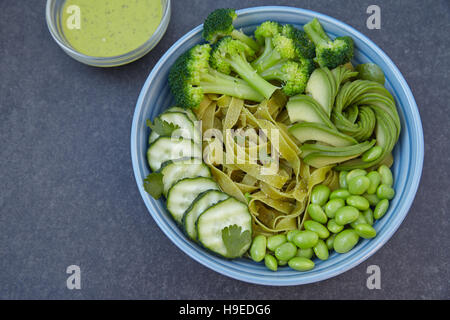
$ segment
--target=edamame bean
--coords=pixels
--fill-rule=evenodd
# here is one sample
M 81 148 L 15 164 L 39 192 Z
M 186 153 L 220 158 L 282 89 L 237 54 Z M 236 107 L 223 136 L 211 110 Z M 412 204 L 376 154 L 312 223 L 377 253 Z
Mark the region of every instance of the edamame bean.
M 295 257 L 291 259 L 290 259 L 288 263 L 291 268 L 298 271 L 307 271 L 313 269 L 315 265 L 313 261 L 309 259 L 302 257 Z
M 346 229 L 336 235 L 333 246 L 335 251 L 339 253 L 345 253 L 351 250 L 357 243 L 359 239 L 359 236 L 354 229 Z
M 375 206 L 379 203 L 380 199 L 375 195 L 377 194 L 368 194 L 366 193 L 362 195 L 364 198 L 368 200 L 371 206 Z
M 299 248 L 297 251 L 296 257 L 297 256 L 302 257 L 310 259 L 313 257 L 314 252 L 312 248 L 308 248 L 304 249 Z
M 347 171 L 341 171 L 339 174 L 339 182 L 340 188 L 345 188 L 343 189 L 347 188 L 347 182 L 346 178 L 348 173 Z
M 347 186 L 351 179 L 358 176 L 365 176 L 367 173 L 367 171 L 363 169 L 353 169 L 348 173 L 346 178 L 347 182 Z
M 275 249 L 275 256 L 278 260 L 287 261 L 296 255 L 297 251 L 297 249 L 294 244 L 290 242 L 286 242 Z
M 327 224 L 327 227 L 330 232 L 334 233 L 338 233 L 343 230 L 344 226 L 340 225 L 336 223 L 335 219 L 330 219 Z
M 317 258 L 318 258 L 321 260 L 327 260 L 329 256 L 329 254 L 328 249 L 326 244 L 323 240 L 319 240 L 317 244 L 313 247 L 314 252 Z
M 270 236 L 267 240 L 267 248 L 272 251 L 275 251 L 276 248 L 281 245 L 287 241 L 286 236 L 283 234 L 278 234 L 280 235 L 276 235 Z
M 328 186 L 324 185 L 317 185 L 312 189 L 311 196 L 311 203 L 316 204 L 320 205 L 318 206 L 323 206 L 327 201 L 330 194 L 330 190 Z
M 319 238 L 324 239 L 328 238 L 329 236 L 329 232 L 327 228 L 323 225 L 317 222 L 312 220 L 309 220 L 304 222 L 304 228 L 307 230 L 312 231 L 318 234 Z
M 357 78 L 360 79 L 374 81 L 384 85 L 385 81 L 385 76 L 381 68 L 377 65 L 373 63 L 364 63 L 366 64 L 361 64 L 356 66 L 355 68 L 358 73 Z
M 350 223 L 350 225 L 353 229 L 354 228 L 358 225 L 361 224 L 367 224 L 367 222 L 363 214 L 361 213 L 359 213 L 358 218 L 354 221 Z
M 277 262 L 276 258 L 269 254 L 266 254 L 264 259 L 265 265 L 268 269 L 273 271 L 277 271 L 278 266 L 278 262 Z
M 342 226 L 350 223 L 354 221 L 359 217 L 359 210 L 351 206 L 345 206 L 339 209 L 338 209 L 335 215 L 335 220 L 337 224 Z
M 353 177 L 348 183 L 348 190 L 351 194 L 356 195 L 360 195 L 364 194 L 367 190 L 370 184 L 370 179 L 365 176 L 360 175 L 362 176 Z
M 387 185 L 385 184 L 381 184 L 377 189 L 377 190 L 376 194 L 379 199 L 386 199 L 391 200 L 395 195 L 395 190 Z
M 346 199 L 346 203 L 350 206 L 352 206 L 362 211 L 367 210 L 370 206 L 370 204 L 368 200 L 361 196 L 356 195 L 352 195 Z
M 314 220 L 321 223 L 326 223 L 328 219 L 325 213 L 319 204 L 310 204 L 308 207 L 308 212 L 310 217 Z
M 378 146 L 375 146 L 368 150 L 362 155 L 361 160 L 365 162 L 370 162 L 379 158 L 381 155 L 383 151 L 382 147 Z
M 292 242 L 293 242 L 293 238 L 300 230 L 295 229 L 297 230 L 292 230 L 288 232 L 286 236 L 287 240 L 287 241 Z
M 330 195 L 330 200 L 337 199 L 341 199 L 345 200 L 349 195 L 350 197 L 350 192 L 346 189 L 345 189 L 339 188 L 341 189 L 334 190 Z
M 362 213 L 366 221 L 369 225 L 373 225 L 374 220 L 373 216 L 373 212 L 370 208 L 366 210 Z
M 354 229 L 360 237 L 367 239 L 370 239 L 375 237 L 376 235 L 376 230 L 371 226 L 369 224 L 361 223 L 362 224 L 358 224 Z
M 328 250 L 332 250 L 333 248 L 334 241 L 336 234 L 334 234 L 330 236 L 326 241 L 326 243 Z
M 391 170 L 385 165 L 381 165 L 378 169 L 378 173 L 380 174 L 381 178 L 381 183 L 387 185 L 391 187 L 393 184 L 393 176 Z
M 318 234 L 312 231 L 307 230 L 303 230 L 296 234 L 293 240 L 294 244 L 299 248 L 304 249 L 315 247 L 313 246 L 317 244 L 319 238 Z
M 252 259 L 256 262 L 259 262 L 263 260 L 266 254 L 267 238 L 263 235 L 257 235 L 253 240 L 250 250 L 250 255 Z
M 288 261 L 285 261 L 281 260 L 279 261 L 278 262 L 278 266 L 284 266 L 288 264 Z
M 374 219 L 379 219 L 384 216 L 387 211 L 389 206 L 389 202 L 387 199 L 383 199 L 377 204 L 374 210 L 373 215 Z
M 335 214 L 336 211 L 340 208 L 344 206 L 345 206 L 345 202 L 343 199 L 337 198 L 329 201 L 328 202 L 324 207 L 325 212 L 328 217 L 330 218 L 334 218 Z
M 379 173 L 376 171 L 372 171 L 367 174 L 368 179 L 369 177 L 370 183 L 368 190 L 367 188 L 367 193 L 370 194 L 375 194 L 378 187 L 381 181 L 381 177 Z

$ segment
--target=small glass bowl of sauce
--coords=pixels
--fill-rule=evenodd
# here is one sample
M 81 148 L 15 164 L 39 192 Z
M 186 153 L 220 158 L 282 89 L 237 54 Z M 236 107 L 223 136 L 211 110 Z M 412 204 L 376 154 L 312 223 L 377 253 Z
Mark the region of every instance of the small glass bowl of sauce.
M 46 11 L 46 19 L 49 31 L 56 42 L 69 56 L 85 64 L 101 67 L 110 67 L 123 65 L 139 59 L 153 49 L 163 36 L 170 20 L 170 0 L 47 0 Z

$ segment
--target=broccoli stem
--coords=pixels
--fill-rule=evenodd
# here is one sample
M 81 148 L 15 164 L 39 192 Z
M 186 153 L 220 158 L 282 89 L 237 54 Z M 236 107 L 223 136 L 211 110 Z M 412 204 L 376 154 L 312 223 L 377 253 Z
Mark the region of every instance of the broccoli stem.
M 237 74 L 243 79 L 252 87 L 257 91 L 263 95 L 266 99 L 270 98 L 275 90 L 280 89 L 268 82 L 259 75 L 256 71 L 248 62 L 245 57 L 243 53 L 240 54 L 236 54 L 229 58 L 225 58 Z
M 208 73 L 202 74 L 201 79 L 200 86 L 205 94 L 210 93 L 227 95 L 239 98 L 245 100 L 260 102 L 264 100 L 264 97 L 258 92 L 247 84 L 244 80 L 229 76 L 212 69 L 211 68 Z
M 231 34 L 232 38 L 236 39 L 241 41 L 247 45 L 253 50 L 257 53 L 260 49 L 260 45 L 253 39 L 242 32 L 238 30 L 234 29 Z
M 261 76 L 266 80 L 282 80 L 282 81 L 286 80 L 286 74 L 281 71 L 281 69 L 283 65 L 284 62 L 281 62 L 267 69 L 260 73 Z
M 282 58 L 279 52 L 273 48 L 272 42 L 271 38 L 265 38 L 265 47 L 263 52 L 261 56 L 255 60 L 252 64 L 252 66 L 256 69 L 258 73 L 260 73 L 275 65 L 280 62 Z
M 330 39 L 326 33 L 325 32 L 318 19 L 314 18 L 313 20 L 304 26 L 304 30 L 314 43 L 316 45 L 330 41 Z

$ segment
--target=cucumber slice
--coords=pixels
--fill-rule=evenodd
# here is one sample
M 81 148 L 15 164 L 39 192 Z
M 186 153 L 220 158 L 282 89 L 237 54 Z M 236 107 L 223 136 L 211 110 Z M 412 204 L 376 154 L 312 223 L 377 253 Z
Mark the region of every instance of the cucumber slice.
M 347 135 L 343 134 L 336 130 L 332 129 L 320 124 L 314 123 L 303 123 L 299 123 L 292 126 L 287 130 L 302 143 L 306 141 L 312 140 L 319 141 L 329 144 L 333 146 L 347 146 L 352 145 L 358 143 L 355 139 Z
M 178 182 L 169 189 L 167 199 L 167 207 L 169 211 L 177 222 L 180 223 L 182 222 L 183 215 L 187 209 L 188 209 L 199 194 L 205 191 L 210 190 L 220 190 L 216 182 L 209 178 L 198 177 L 196 178 L 187 178 L 182 180 Z
M 331 121 L 328 116 L 318 102 L 313 98 L 309 96 L 305 95 L 298 95 L 291 98 L 288 102 L 286 106 L 291 123 L 302 121 L 307 122 L 312 122 L 322 124 L 328 127 L 335 129 L 334 125 Z
M 179 129 L 175 130 L 173 134 L 174 137 L 181 137 L 195 141 L 197 143 L 201 143 L 201 135 L 199 130 L 195 127 L 194 122 L 190 120 L 187 114 L 179 112 L 165 112 L 159 116 L 160 119 L 165 121 L 179 126 Z M 152 131 L 149 137 L 149 144 L 155 141 L 160 136 L 157 132 Z
M 219 202 L 229 198 L 229 196 L 221 191 L 214 190 L 210 190 L 202 193 L 196 198 L 190 207 L 185 213 L 183 217 L 183 223 L 186 233 L 191 239 L 196 240 L 197 236 L 196 222 L 200 214 L 204 212 L 205 210 Z
M 147 151 L 147 158 L 150 169 L 154 172 L 158 171 L 161 167 L 162 163 L 166 162 L 166 161 L 184 158 L 201 158 L 202 152 L 201 146 L 195 143 L 191 140 L 185 139 L 177 139 L 169 137 L 160 137 L 152 143 L 149 147 Z
M 191 109 L 185 109 L 181 107 L 175 106 L 173 106 L 171 107 L 164 112 L 178 112 L 185 113 L 192 122 L 198 121 L 197 117 Z
M 251 234 L 251 224 L 252 218 L 248 210 L 247 205 L 233 198 L 228 199 L 220 202 L 203 212 L 199 217 L 197 221 L 197 227 L 198 239 L 203 246 L 215 253 L 227 258 L 235 258 L 241 256 L 247 251 L 252 241 L 243 245 L 241 250 L 237 256 L 233 256 L 228 253 L 222 237 L 222 230 L 226 227 L 233 225 L 236 225 L 240 227 L 242 232 L 249 230 Z
M 163 180 L 163 194 L 166 196 L 169 189 L 177 182 L 181 180 L 186 178 L 203 177 L 211 177 L 211 172 L 208 166 L 202 162 L 202 159 L 198 158 L 193 159 L 182 159 L 170 161 L 163 163 L 161 167 L 160 171 L 163 175 L 162 182 Z

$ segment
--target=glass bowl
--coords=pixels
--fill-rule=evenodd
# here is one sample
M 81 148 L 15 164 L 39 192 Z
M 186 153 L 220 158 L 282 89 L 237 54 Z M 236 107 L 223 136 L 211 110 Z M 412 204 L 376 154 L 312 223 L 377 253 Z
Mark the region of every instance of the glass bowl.
M 253 32 L 257 25 L 267 20 L 274 20 L 284 24 L 290 23 L 297 27 L 301 27 L 315 17 L 319 19 L 327 33 L 333 37 L 347 35 L 353 37 L 355 44 L 355 56 L 352 62 L 356 64 L 372 62 L 380 66 L 385 74 L 387 88 L 395 99 L 401 123 L 402 131 L 393 153 L 395 161 L 392 167 L 394 178 L 395 197 L 391 200 L 389 209 L 383 218 L 375 222 L 374 226 L 378 235 L 371 240 L 361 239 L 353 249 L 345 254 L 331 253 L 329 259 L 325 261 L 315 260 L 315 268 L 306 272 L 299 272 L 287 267 L 280 267 L 276 273 L 266 268 L 263 263 L 257 263 L 245 258 L 228 260 L 212 254 L 193 241 L 189 240 L 167 211 L 165 201 L 153 199 L 143 188 L 143 180 L 150 172 L 146 158 L 149 131 L 145 121 L 153 118 L 175 103 L 168 85 L 168 73 L 175 60 L 192 46 L 202 42 L 202 24 L 183 36 L 168 50 L 154 67 L 144 84 L 136 105 L 131 132 L 131 156 L 135 178 L 141 195 L 150 214 L 167 237 L 185 253 L 197 261 L 213 270 L 229 277 L 256 284 L 281 286 L 306 284 L 323 280 L 340 274 L 363 262 L 385 244 L 399 227 L 406 216 L 415 196 L 421 176 L 424 153 L 424 145 L 421 119 L 412 93 L 402 74 L 388 56 L 375 44 L 365 36 L 345 23 L 328 16 L 313 11 L 290 7 L 271 6 L 250 8 L 237 11 L 238 16 L 235 22 L 236 28 L 248 33 Z M 395 259 L 402 259 L 400 252 Z
M 120 55 L 108 57 L 94 57 L 83 54 L 73 48 L 66 39 L 61 26 L 62 7 L 63 7 L 65 0 L 47 0 L 46 9 L 46 22 L 51 35 L 58 45 L 71 57 L 78 61 L 88 65 L 100 67 L 111 67 L 123 65 L 135 61 L 143 56 L 156 46 L 166 31 L 170 20 L 171 10 L 171 0 L 161 0 L 162 6 L 162 18 L 160 24 L 150 38 L 143 44 L 139 47 L 127 53 Z

